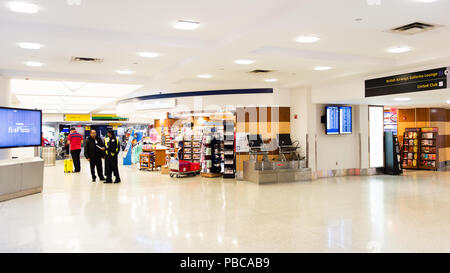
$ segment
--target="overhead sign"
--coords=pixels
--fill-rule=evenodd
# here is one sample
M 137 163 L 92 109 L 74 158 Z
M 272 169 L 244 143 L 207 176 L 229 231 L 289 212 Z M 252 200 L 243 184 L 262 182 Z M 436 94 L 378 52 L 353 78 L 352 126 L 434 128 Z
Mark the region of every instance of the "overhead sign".
M 65 114 L 64 116 L 64 120 L 67 121 L 73 121 L 71 122 L 80 121 L 89 121 L 91 120 L 91 116 L 88 114 Z
M 128 121 L 128 118 L 125 118 L 114 115 L 92 115 L 92 121 Z
M 444 67 L 442 68 L 434 69 L 417 72 L 398 75 L 387 77 L 368 80 L 365 81 L 365 97 L 370 97 L 415 92 L 442 89 L 446 89 L 449 84 L 449 67 Z

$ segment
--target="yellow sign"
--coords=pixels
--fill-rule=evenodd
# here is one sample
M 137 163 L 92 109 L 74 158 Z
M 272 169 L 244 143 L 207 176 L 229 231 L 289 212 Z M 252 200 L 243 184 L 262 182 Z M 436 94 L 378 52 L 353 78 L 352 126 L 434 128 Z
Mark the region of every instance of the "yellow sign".
M 64 116 L 64 120 L 67 121 L 89 121 L 91 120 L 91 116 L 88 114 L 65 114 Z
M 90 126 L 86 126 L 85 129 L 86 131 L 90 131 L 91 129 L 91 127 Z

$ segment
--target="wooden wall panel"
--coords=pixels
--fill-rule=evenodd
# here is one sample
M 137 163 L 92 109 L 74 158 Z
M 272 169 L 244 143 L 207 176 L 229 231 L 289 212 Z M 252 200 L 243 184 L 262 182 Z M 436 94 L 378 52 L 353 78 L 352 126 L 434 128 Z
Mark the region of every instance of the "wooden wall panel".
M 417 108 L 415 109 L 416 117 L 416 121 L 419 122 L 429 122 L 430 120 L 430 109 L 428 108 Z
M 286 133 L 291 133 L 290 116 L 290 107 L 249 107 L 245 108 L 236 108 L 236 131 L 240 133 L 261 134 L 263 140 L 275 139 L 277 134 Z M 243 167 L 243 161 L 248 160 L 250 156 L 246 153 L 237 155 L 236 162 L 236 170 L 241 171 Z M 274 151 L 269 154 L 269 159 L 278 159 L 278 151 Z
M 272 120 L 279 122 L 290 122 L 290 107 L 241 107 L 236 109 L 237 122 L 272 122 Z
M 431 109 L 430 110 L 430 118 L 429 120 L 433 122 L 446 122 L 447 120 L 447 110 L 442 108 L 433 108 Z

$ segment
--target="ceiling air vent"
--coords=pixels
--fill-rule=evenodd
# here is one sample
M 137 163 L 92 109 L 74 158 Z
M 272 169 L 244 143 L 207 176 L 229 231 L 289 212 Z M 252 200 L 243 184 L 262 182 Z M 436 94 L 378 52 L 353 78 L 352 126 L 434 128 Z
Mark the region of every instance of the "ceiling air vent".
M 248 73 L 253 73 L 257 74 L 262 73 L 268 73 L 273 71 L 271 70 L 257 69 L 251 71 Z
M 100 58 L 82 57 L 72 57 L 71 60 L 71 62 L 78 63 L 102 63 L 103 61 L 104 60 Z
M 416 22 L 409 24 L 395 28 L 391 30 L 392 32 L 410 35 L 418 34 L 433 29 L 437 27 L 437 25 L 435 25 L 419 22 Z

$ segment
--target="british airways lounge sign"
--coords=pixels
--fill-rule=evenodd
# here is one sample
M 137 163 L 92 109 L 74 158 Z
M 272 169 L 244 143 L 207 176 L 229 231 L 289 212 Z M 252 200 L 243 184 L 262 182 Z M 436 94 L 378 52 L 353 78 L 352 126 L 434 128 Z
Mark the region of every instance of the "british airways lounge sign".
M 434 69 L 411 73 L 397 75 L 381 78 L 366 80 L 365 83 L 365 97 L 370 97 L 415 92 L 442 89 L 446 89 L 449 85 L 449 67 L 444 67 L 442 68 Z

